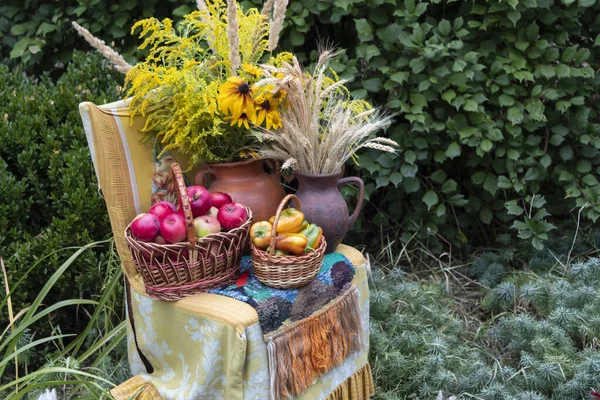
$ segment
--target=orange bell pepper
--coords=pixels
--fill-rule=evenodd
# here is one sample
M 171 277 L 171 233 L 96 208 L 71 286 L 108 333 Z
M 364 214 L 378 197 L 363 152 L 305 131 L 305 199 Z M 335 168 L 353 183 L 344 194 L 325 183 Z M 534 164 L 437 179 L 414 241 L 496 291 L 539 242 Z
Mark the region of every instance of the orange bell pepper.
M 287 208 L 281 212 L 276 229 L 278 234 L 281 233 L 296 233 L 300 232 L 303 228 L 303 224 L 305 220 L 303 213 L 298 210 L 294 208 Z M 272 224 L 274 223 L 275 215 L 268 221 Z
M 303 235 L 295 233 L 286 233 L 276 237 L 276 241 L 275 248 L 278 250 L 286 251 L 293 254 L 300 255 L 305 253 L 305 250 L 308 243 L 308 239 Z
M 272 224 L 266 221 L 261 221 L 253 224 L 250 230 L 250 235 L 251 239 L 255 246 L 261 249 L 264 249 L 268 247 L 271 239 L 272 233 Z

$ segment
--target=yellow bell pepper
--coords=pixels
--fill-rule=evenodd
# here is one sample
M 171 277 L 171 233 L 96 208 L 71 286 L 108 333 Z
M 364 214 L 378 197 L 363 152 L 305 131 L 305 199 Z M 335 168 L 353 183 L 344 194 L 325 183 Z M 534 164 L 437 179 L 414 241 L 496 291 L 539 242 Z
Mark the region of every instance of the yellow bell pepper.
M 298 210 L 294 208 L 287 208 L 281 212 L 276 229 L 277 233 L 296 233 L 300 232 L 303 228 L 304 218 L 304 214 Z M 274 223 L 275 215 L 268 221 L 272 224 Z
M 272 233 L 272 224 L 266 221 L 260 221 L 253 224 L 250 230 L 250 235 L 251 239 L 255 246 L 261 249 L 264 249 L 268 247 L 271 239 Z
M 275 248 L 278 250 L 286 251 L 293 254 L 300 255 L 305 253 L 305 250 L 308 243 L 308 239 L 303 235 L 295 233 L 286 233 L 276 237 L 276 241 Z

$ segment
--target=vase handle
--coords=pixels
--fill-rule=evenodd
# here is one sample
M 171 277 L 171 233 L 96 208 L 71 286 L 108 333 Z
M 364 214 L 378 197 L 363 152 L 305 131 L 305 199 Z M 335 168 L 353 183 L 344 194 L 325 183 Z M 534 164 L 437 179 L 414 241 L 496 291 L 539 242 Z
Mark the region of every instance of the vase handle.
M 268 166 L 269 169 L 271 169 L 271 175 L 275 176 L 278 182 L 280 182 L 281 172 L 280 168 L 280 164 L 278 160 L 267 159 L 263 159 L 264 163 Z
M 347 177 L 339 180 L 337 184 L 338 189 L 343 185 L 349 183 L 354 183 L 358 185 L 359 193 L 357 203 L 353 213 L 349 218 L 348 226 L 353 225 L 357 218 L 360 213 L 364 197 L 364 183 L 360 178 L 356 177 Z
M 204 182 L 207 175 L 211 175 L 215 177 L 216 177 L 215 171 L 209 167 L 206 168 L 202 169 L 196 174 L 196 175 L 194 179 L 194 184 L 197 185 L 205 187 L 205 186 Z

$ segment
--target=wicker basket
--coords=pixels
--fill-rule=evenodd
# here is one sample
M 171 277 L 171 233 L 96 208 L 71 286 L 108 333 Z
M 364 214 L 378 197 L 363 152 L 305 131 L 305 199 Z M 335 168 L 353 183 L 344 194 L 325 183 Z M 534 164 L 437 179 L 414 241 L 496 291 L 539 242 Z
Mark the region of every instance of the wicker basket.
M 273 223 L 272 234 L 269 253 L 258 248 L 251 242 L 251 247 L 253 270 L 257 278 L 264 284 L 271 287 L 282 289 L 297 288 L 306 285 L 315 279 L 321 267 L 327 245 L 324 237 L 322 237 L 319 246 L 314 251 L 301 255 L 274 255 L 275 245 L 276 229 L 280 215 L 284 208 L 291 199 L 294 199 L 297 206 L 297 209 L 301 211 L 301 207 L 298 199 L 295 195 L 287 195 L 281 202 L 279 206 Z
M 139 241 L 134 238 L 131 232 L 131 224 L 125 229 L 125 237 L 132 254 L 135 266 L 142 276 L 148 295 L 153 298 L 160 300 L 174 301 L 235 280 L 239 275 L 242 252 L 247 241 L 252 218 L 252 211 L 247 206 L 248 219 L 241 227 L 225 232 L 210 234 L 202 238 L 197 238 L 193 225 L 193 218 L 186 187 L 180 167 L 177 163 L 173 163 L 172 168 L 178 184 L 187 226 L 188 242 L 161 245 L 156 243 Z

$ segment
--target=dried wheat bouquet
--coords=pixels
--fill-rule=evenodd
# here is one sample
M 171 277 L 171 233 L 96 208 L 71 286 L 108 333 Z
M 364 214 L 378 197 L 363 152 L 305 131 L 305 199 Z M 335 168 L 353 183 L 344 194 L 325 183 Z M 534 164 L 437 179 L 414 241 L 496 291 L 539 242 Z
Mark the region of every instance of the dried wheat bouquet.
M 329 50 L 323 50 L 312 74 L 303 70 L 294 56 L 292 63 L 284 63 L 280 68 L 269 65 L 261 65 L 266 78 L 256 84 L 271 88 L 274 93 L 283 90 L 286 94 L 286 102 L 281 111 L 282 127 L 276 132 L 263 129 L 256 134 L 261 142 L 258 151 L 261 156 L 283 161 L 282 169 L 289 168 L 303 173 L 316 174 L 328 174 L 338 171 L 361 148 L 371 148 L 389 152 L 395 152 L 396 142 L 390 139 L 375 136 L 376 132 L 389 126 L 392 121 L 392 116 L 372 107 L 368 102 L 351 98 L 345 85 L 347 81 L 339 79 L 329 68 L 329 62 L 339 54 Z

